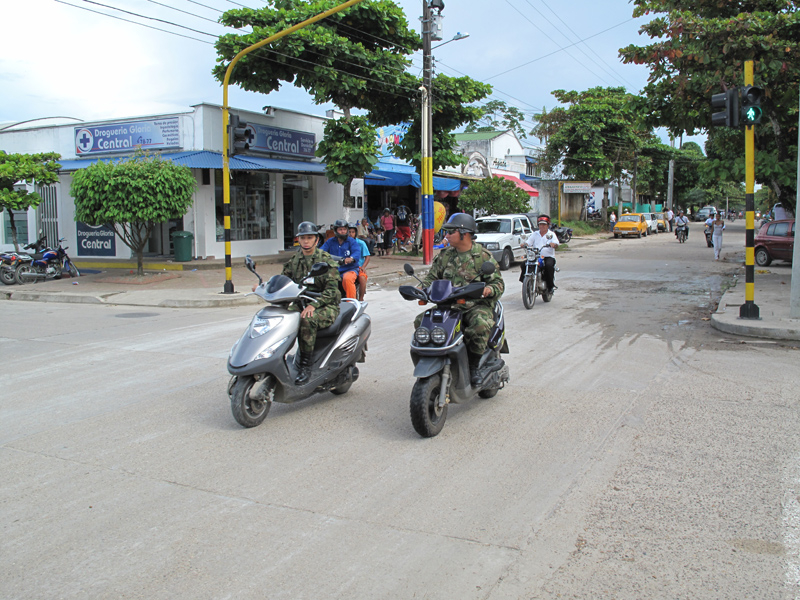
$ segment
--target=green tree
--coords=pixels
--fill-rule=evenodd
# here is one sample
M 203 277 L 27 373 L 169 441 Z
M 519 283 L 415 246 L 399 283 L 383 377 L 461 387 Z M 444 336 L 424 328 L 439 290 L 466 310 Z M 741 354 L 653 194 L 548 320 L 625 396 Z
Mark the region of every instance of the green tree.
M 38 192 L 29 192 L 25 189 L 18 191 L 13 188 L 17 182 L 34 182 L 39 185 L 46 185 L 56 182 L 58 178 L 58 171 L 62 166 L 57 162 L 61 156 L 56 153 L 24 154 L 8 154 L 0 149 L 0 214 L 4 210 L 8 211 L 9 221 L 15 250 L 19 251 L 19 246 L 13 212 L 36 208 L 42 200 Z
M 596 87 L 582 92 L 558 90 L 552 92 L 558 101 L 567 105 L 536 116 L 537 124 L 533 134 L 539 137 L 545 136 L 549 139 L 542 159 L 544 168 L 554 172 L 559 166 L 564 176 L 571 179 L 602 182 L 604 186 L 603 208 L 608 206 L 608 186 L 614 179 L 621 181 L 626 167 L 632 167 L 635 154 L 642 144 L 642 136 L 648 133 L 640 125 L 634 97 L 620 87 L 612 88 Z
M 645 115 L 649 125 L 666 127 L 676 136 L 684 132 L 691 134 L 709 128 L 712 110 L 710 103 L 711 95 L 743 84 L 744 61 L 754 60 L 754 83 L 766 90 L 763 122 L 755 127 L 756 153 L 756 181 L 768 186 L 783 204 L 794 207 L 796 190 L 798 89 L 800 82 L 800 38 L 797 34 L 800 18 L 794 0 L 634 0 L 634 17 L 654 13 L 658 16 L 642 27 L 640 32 L 649 36 L 654 42 L 644 46 L 629 45 L 619 51 L 624 63 L 645 64 L 651 71 L 649 82 L 645 89 Z M 709 159 L 708 171 L 720 179 L 737 182 L 745 179 L 743 132 L 718 127 L 709 129 L 709 140 L 716 149 L 706 148 Z
M 159 155 L 149 156 L 139 150 L 132 158 L 116 162 L 98 162 L 76 173 L 73 177 L 71 192 L 75 202 L 75 219 L 91 225 L 109 225 L 137 257 L 138 275 L 143 275 L 143 250 L 156 224 L 172 218 L 182 217 L 191 205 L 196 181 L 189 168 L 162 159 Z
M 326 137 L 330 134 L 333 139 L 320 145 L 319 155 L 328 164 L 327 179 L 345 184 L 344 203 L 349 200 L 349 182 L 369 171 L 377 159 L 374 127 L 401 122 L 411 115 L 411 98 L 418 97 L 418 80 L 405 70 L 411 63 L 407 57 L 422 46 L 419 37 L 409 26 L 402 9 L 390 0 L 368 0 L 302 29 L 242 58 L 232 73 L 231 81 L 246 90 L 268 94 L 287 82 L 310 93 L 318 104 L 332 102 L 343 112 L 342 123 L 326 125 Z M 223 24 L 237 28 L 252 27 L 251 34 L 228 34 L 220 37 L 216 43 L 218 65 L 213 70 L 214 76 L 222 82 L 228 64 L 238 52 L 259 41 L 340 4 L 338 0 L 276 0 L 259 9 L 244 8 L 231 10 L 223 14 L 220 20 Z M 350 116 L 353 109 L 366 110 L 370 125 L 364 119 Z M 364 143 L 370 129 L 374 134 L 369 144 Z
M 466 160 L 456 149 L 455 130 L 480 118 L 481 112 L 480 108 L 468 104 L 480 101 L 491 93 L 491 86 L 466 77 L 453 78 L 443 74 L 438 74 L 433 81 L 432 125 L 433 133 L 433 148 L 432 167 L 434 171 L 446 166 L 457 166 Z M 421 96 L 416 95 L 410 99 L 411 108 L 400 121 L 410 121 L 411 125 L 400 144 L 393 147 L 394 155 L 408 161 L 419 170 L 421 169 Z
M 498 177 L 488 177 L 478 181 L 471 182 L 469 186 L 459 197 L 459 207 L 466 211 L 479 210 L 484 210 L 489 214 L 523 213 L 528 211 L 530 206 L 530 196 L 507 179 Z
M 525 114 L 519 109 L 509 105 L 505 102 L 501 100 L 492 100 L 480 106 L 482 114 L 478 120 L 467 125 L 464 132 L 485 132 L 501 130 L 504 131 L 511 129 L 516 133 L 519 138 L 523 139 L 527 137 L 524 129 L 522 123 L 525 119 Z

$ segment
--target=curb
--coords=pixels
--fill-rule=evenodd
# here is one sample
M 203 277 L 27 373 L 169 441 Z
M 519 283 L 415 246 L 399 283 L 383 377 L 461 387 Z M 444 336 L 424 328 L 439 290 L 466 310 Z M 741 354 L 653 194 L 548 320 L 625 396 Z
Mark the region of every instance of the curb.
M 749 325 L 746 320 L 739 320 L 737 316 L 737 322 L 730 322 L 721 319 L 717 313 L 711 314 L 711 325 L 716 329 L 723 332 L 743 336 L 779 340 L 800 341 L 800 320 L 793 319 L 788 321 L 780 320 L 781 324 L 785 322 L 787 326 L 784 328 L 765 326 Z

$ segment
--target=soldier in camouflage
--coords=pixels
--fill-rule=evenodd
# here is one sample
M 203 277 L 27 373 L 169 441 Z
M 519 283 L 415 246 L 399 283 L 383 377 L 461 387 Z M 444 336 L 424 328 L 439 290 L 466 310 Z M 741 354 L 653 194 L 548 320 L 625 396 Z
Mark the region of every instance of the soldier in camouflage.
M 435 279 L 449 279 L 455 287 L 464 285 L 474 280 L 486 282 L 482 300 L 467 300 L 465 304 L 453 305 L 452 310 L 464 311 L 463 317 L 465 342 L 469 358 L 472 386 L 480 386 L 487 375 L 503 367 L 504 362 L 498 359 L 488 362 L 483 369 L 477 369 L 480 359 L 486 349 L 491 332 L 495 322 L 493 312 L 495 305 L 504 291 L 504 282 L 499 270 L 499 266 L 490 253 L 474 241 L 476 225 L 473 217 L 465 213 L 458 213 L 451 216 L 447 223 L 443 225 L 450 246 L 437 256 L 422 283 L 422 287 L 428 287 Z M 481 275 L 481 266 L 487 261 L 494 264 L 496 270 L 490 275 Z M 415 319 L 415 329 L 420 326 L 424 312 Z
M 331 326 L 339 314 L 341 297 L 338 285 L 340 279 L 337 262 L 327 253 L 317 248 L 318 235 L 316 227 L 313 223 L 306 221 L 299 224 L 297 232 L 300 249 L 284 266 L 282 274 L 301 284 L 315 262 L 327 262 L 331 267 L 327 273 L 314 278 L 313 283 L 306 285 L 308 291 L 321 293 L 320 297 L 303 308 L 294 302 L 288 310 L 301 311 L 301 319 L 298 337 L 299 352 L 297 361 L 298 373 L 295 381 L 295 385 L 303 385 L 308 382 L 310 375 L 311 358 L 318 330 Z

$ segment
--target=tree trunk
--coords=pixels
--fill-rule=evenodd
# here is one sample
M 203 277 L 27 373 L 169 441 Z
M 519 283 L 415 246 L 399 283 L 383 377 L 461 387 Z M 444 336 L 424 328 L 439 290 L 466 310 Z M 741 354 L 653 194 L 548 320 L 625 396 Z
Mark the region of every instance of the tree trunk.
M 8 213 L 11 232 L 12 234 L 12 239 L 16 252 L 20 252 L 17 236 L 17 232 L 13 212 L 11 209 L 6 209 Z

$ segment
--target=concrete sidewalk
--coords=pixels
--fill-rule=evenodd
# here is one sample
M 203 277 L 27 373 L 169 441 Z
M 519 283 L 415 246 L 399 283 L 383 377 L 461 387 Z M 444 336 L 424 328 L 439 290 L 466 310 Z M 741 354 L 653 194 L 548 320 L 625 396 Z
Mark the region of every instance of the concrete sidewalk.
M 759 308 L 760 320 L 743 319 L 739 317 L 740 306 L 745 303 L 745 287 L 744 268 L 735 286 L 725 292 L 721 299 L 716 313 L 711 315 L 711 325 L 722 332 L 745 336 L 781 340 L 800 340 L 800 319 L 790 319 L 790 297 L 792 264 L 778 262 L 767 268 L 756 268 L 754 291 L 754 302 Z

